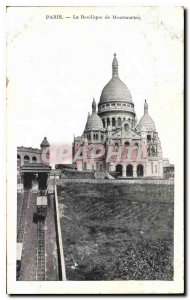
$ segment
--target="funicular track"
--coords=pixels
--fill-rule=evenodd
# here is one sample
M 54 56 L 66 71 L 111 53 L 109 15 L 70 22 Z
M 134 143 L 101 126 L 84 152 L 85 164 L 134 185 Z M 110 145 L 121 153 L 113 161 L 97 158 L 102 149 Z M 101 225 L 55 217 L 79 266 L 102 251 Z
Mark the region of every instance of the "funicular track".
M 30 190 L 25 190 L 24 192 L 24 196 L 23 200 L 20 214 L 18 223 L 17 238 L 17 243 L 23 243 L 24 236 L 25 230 L 26 221 L 27 209 L 29 204 L 30 198 Z
M 46 279 L 46 260 L 45 241 L 45 219 L 39 219 L 37 223 L 37 240 L 36 265 L 36 280 L 39 281 L 45 281 Z

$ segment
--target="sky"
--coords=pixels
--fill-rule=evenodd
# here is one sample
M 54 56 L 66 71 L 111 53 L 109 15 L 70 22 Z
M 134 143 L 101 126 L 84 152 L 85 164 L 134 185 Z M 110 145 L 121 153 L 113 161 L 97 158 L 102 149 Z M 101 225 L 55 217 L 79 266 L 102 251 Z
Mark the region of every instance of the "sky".
M 7 107 L 8 137 L 15 146 L 29 146 L 38 148 L 45 135 L 51 145 L 71 145 L 74 135 L 81 135 L 83 131 L 93 98 L 98 102 L 103 88 L 111 78 L 113 54 L 117 53 L 120 79 L 125 83 L 131 92 L 138 120 L 142 117 L 145 98 L 149 106 L 149 112 L 155 123 L 161 142 L 164 157 L 169 158 L 171 163 L 175 163 L 179 154 L 178 150 L 183 141 L 183 10 L 179 7 L 129 7 L 122 8 L 100 7 L 45 7 L 9 7 L 7 11 L 7 76 L 8 80 L 7 95 Z M 136 19 L 112 19 L 112 15 L 128 17 L 136 16 Z M 81 15 L 88 16 L 101 16 L 103 19 L 81 19 Z M 64 19 L 47 19 L 46 15 L 61 15 Z

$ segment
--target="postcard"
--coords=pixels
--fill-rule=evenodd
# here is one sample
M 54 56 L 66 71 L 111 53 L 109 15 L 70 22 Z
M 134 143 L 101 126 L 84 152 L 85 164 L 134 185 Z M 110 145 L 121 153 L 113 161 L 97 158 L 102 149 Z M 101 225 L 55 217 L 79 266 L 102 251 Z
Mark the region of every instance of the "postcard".
M 184 8 L 179 6 L 112 7 L 94 6 L 8 6 L 6 12 L 7 70 L 7 288 L 9 294 L 184 294 L 184 218 L 183 214 L 184 206 L 184 71 Z

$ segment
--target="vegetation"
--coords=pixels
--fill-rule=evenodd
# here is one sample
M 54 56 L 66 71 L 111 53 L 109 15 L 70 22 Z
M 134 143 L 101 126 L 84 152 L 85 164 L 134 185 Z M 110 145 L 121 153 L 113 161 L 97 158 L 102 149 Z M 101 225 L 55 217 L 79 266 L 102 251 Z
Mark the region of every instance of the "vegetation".
M 67 280 L 173 280 L 173 186 L 162 185 L 130 184 L 120 185 L 114 184 L 68 183 L 63 186 L 58 186 L 59 205 L 61 216 L 61 225 L 66 265 Z

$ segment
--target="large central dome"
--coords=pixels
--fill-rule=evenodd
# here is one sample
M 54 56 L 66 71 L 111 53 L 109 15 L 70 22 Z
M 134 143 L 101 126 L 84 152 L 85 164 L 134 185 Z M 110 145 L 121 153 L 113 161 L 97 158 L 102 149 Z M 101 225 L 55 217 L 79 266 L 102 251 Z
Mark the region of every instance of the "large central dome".
M 106 102 L 115 101 L 120 101 L 124 102 L 133 103 L 131 94 L 126 84 L 121 81 L 118 74 L 118 62 L 116 56 L 116 54 L 114 54 L 114 57 L 112 65 L 112 78 L 106 85 L 103 89 L 100 97 L 100 101 L 99 104 L 108 103 Z
M 113 77 L 103 89 L 101 94 L 100 101 L 101 104 L 104 103 L 112 101 L 124 101 L 132 103 L 132 97 L 130 92 L 126 85 L 118 78 L 120 77 Z

